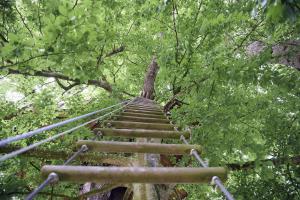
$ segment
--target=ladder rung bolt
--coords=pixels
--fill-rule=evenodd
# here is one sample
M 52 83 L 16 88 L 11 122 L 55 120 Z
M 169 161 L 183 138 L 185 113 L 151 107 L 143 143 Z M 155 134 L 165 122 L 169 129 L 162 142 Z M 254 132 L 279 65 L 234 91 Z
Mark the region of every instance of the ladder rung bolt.
M 193 155 L 193 152 L 198 152 L 194 149 L 191 149 L 190 154 L 191 155 Z

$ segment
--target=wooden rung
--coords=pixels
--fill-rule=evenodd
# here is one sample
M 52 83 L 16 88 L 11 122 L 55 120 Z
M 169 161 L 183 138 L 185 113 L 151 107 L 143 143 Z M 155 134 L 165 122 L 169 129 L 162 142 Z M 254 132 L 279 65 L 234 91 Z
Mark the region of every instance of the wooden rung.
M 118 120 L 127 121 L 139 122 L 154 123 L 165 123 L 169 124 L 171 122 L 167 119 L 153 118 L 142 117 L 126 116 L 118 115 L 120 116 L 115 116 Z
M 156 108 L 146 107 L 139 107 L 127 106 L 124 108 L 132 110 L 141 110 L 159 112 L 163 112 L 160 108 Z
M 174 130 L 174 126 L 171 124 L 152 123 L 139 122 L 121 121 L 107 121 L 106 124 L 109 124 L 115 128 L 125 128 L 140 129 L 144 129 L 161 130 Z
M 168 131 L 154 130 L 134 129 L 119 129 L 101 128 L 97 128 L 94 130 L 99 131 L 105 136 L 110 136 L 129 137 L 133 137 L 156 138 L 163 138 L 176 139 L 180 139 L 181 134 L 182 135 L 186 138 L 189 138 L 190 136 L 189 132 Z
M 194 149 L 201 153 L 202 149 L 200 145 L 196 145 L 176 144 L 169 144 L 151 143 L 129 142 L 104 141 L 83 140 L 79 140 L 76 144 L 79 148 L 83 145 L 87 145 L 89 151 L 105 152 L 114 153 L 112 152 L 119 153 L 142 153 L 165 154 L 178 155 L 189 154 L 192 148 L 193 149 Z
M 140 113 L 148 114 L 157 115 L 163 115 L 165 114 L 161 111 L 151 111 L 141 110 L 137 110 L 129 109 L 125 108 L 124 111 L 125 112 Z
M 163 115 L 159 115 L 147 114 L 143 113 L 131 112 L 124 112 L 122 113 L 121 114 L 121 115 L 126 116 L 132 116 L 141 117 L 154 118 L 158 118 L 165 119 L 167 118 Z
M 142 104 L 128 104 L 127 106 L 135 107 L 150 108 L 160 108 L 162 107 L 156 104 L 150 104 L 152 105 L 146 104 L 148 105 Z
M 151 183 L 155 184 L 170 183 L 210 183 L 213 177 L 214 176 L 218 176 L 221 180 L 225 181 L 227 177 L 227 172 L 226 168 L 219 167 L 201 168 L 179 168 L 157 167 L 115 167 L 111 166 L 109 167 L 87 166 L 74 166 L 52 165 L 44 165 L 41 170 L 42 175 L 45 179 L 52 171 L 58 175 L 60 181 L 65 181 L 79 183 L 89 182 L 102 183 Z

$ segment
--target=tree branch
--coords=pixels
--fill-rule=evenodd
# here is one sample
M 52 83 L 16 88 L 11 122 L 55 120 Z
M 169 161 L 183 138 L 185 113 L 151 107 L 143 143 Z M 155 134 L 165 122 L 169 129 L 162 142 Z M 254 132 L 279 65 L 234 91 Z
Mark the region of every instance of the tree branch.
M 104 89 L 109 92 L 112 92 L 112 88 L 110 84 L 108 82 L 100 80 L 89 80 L 85 83 L 83 83 L 78 79 L 74 79 L 72 78 L 56 72 L 48 71 L 39 71 L 33 70 L 30 72 L 26 71 L 22 71 L 13 69 L 8 69 L 8 74 L 14 74 L 28 76 L 42 77 L 53 78 L 70 81 L 74 82 L 74 85 L 76 82 L 76 85 L 83 84 L 92 85 L 103 88 Z
M 0 70 L 5 68 L 14 66 L 26 63 L 32 60 L 37 58 L 50 56 L 57 55 L 68 54 L 72 54 L 76 52 L 57 52 L 59 53 L 46 54 L 42 54 L 34 56 L 31 57 L 25 60 L 19 62 L 13 63 L 14 62 L 9 62 L 12 64 L 0 66 Z
M 113 48 L 113 50 L 109 53 L 105 55 L 105 59 L 107 57 L 110 57 L 114 55 L 124 51 L 125 50 L 125 46 L 123 45 L 122 45 L 118 48 Z
M 38 167 L 37 167 L 32 161 L 28 163 L 38 171 L 40 172 L 40 168 Z
M 300 155 L 295 155 L 297 156 L 287 157 L 283 157 L 268 159 L 258 161 L 262 163 L 260 165 L 267 162 L 271 162 L 276 166 L 284 164 L 289 163 L 296 165 L 299 165 L 300 163 Z M 245 170 L 254 169 L 256 166 L 256 161 L 248 161 L 250 162 L 240 163 L 231 163 L 225 165 L 231 170 Z
M 252 28 L 249 32 L 242 40 L 240 43 L 233 51 L 234 52 L 238 49 L 243 46 L 244 42 L 249 38 L 247 37 L 251 37 L 250 36 L 260 25 L 263 21 L 263 20 L 259 21 L 258 21 Z
M 176 26 L 176 19 L 175 15 L 176 7 L 175 3 L 173 1 L 173 9 L 172 13 L 173 25 L 173 29 L 175 34 L 176 44 L 175 49 L 176 47 L 175 58 L 176 62 L 179 64 L 180 62 L 178 57 L 179 55 L 179 43 L 178 34 Z
M 34 37 L 31 30 L 30 30 L 28 26 L 25 22 L 25 20 L 21 13 L 20 12 L 17 8 L 17 6 L 15 6 L 15 8 L 18 14 L 19 14 L 22 21 L 25 27 L 28 31 L 33 39 Z
M 74 6 L 73 4 L 72 10 L 75 9 L 76 5 L 77 7 L 78 1 L 79 0 L 76 0 Z
M 63 85 L 58 78 L 55 78 L 56 81 L 59 86 L 66 91 L 70 90 L 72 88 L 77 85 L 78 85 L 80 84 L 76 82 L 72 84 L 71 84 L 68 86 Z
M 42 36 L 43 34 L 42 29 L 42 25 L 40 11 L 40 1 L 38 1 L 38 17 L 39 27 L 39 31 L 41 34 Z
M 4 43 L 5 42 L 8 43 L 9 42 L 8 39 L 5 38 L 4 35 L 3 36 L 0 32 L 0 37 Z

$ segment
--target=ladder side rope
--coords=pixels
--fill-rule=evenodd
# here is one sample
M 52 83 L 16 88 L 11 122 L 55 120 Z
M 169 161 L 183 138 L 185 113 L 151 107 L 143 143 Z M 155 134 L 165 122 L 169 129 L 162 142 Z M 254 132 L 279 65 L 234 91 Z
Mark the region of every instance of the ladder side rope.
M 34 199 L 35 196 L 42 190 L 47 186 L 50 184 L 53 184 L 58 182 L 59 180 L 59 178 L 57 174 L 53 172 L 49 174 L 46 180 L 42 183 L 32 192 L 24 199 L 26 200 L 30 200 Z M 88 147 L 86 145 L 82 145 L 80 149 L 76 152 L 68 159 L 65 161 L 63 165 L 66 165 L 73 161 L 74 159 L 82 153 L 86 153 L 84 152 L 88 151 Z
M 44 127 L 19 135 L 7 138 L 0 141 L 0 147 L 2 147 L 10 143 L 20 140 L 30 137 L 31 137 L 42 132 L 56 128 L 81 119 L 97 114 L 97 113 L 105 111 L 109 109 L 125 103 L 129 102 L 128 100 L 119 103 L 102 109 L 89 113 L 79 116 L 69 119 Z
M 234 199 L 230 192 L 227 190 L 218 176 L 213 176 L 212 181 L 212 182 L 216 184 L 222 192 L 223 193 L 227 200 L 234 200 Z M 198 153 L 195 149 L 191 149 L 191 150 L 190 154 L 193 155 L 203 168 L 208 168 L 208 164 L 205 163 L 202 159 Z M 183 135 L 182 134 L 180 138 L 185 144 L 189 144 Z
M 212 181 L 214 183 L 217 185 L 226 198 L 228 200 L 235 200 L 229 191 L 227 190 L 218 176 L 213 176 Z M 208 164 L 206 164 L 195 149 L 191 149 L 190 154 L 191 156 L 192 154 L 203 168 L 207 168 L 209 167 Z M 185 144 L 190 145 L 184 136 L 185 135 L 181 135 L 180 138 Z M 172 122 L 169 118 L 170 117 L 166 115 L 166 116 L 170 121 L 171 124 L 174 125 L 175 130 L 179 132 L 178 129 Z
M 31 193 L 24 199 L 27 200 L 31 200 L 42 190 L 47 186 L 50 184 L 53 184 L 58 182 L 59 181 L 59 177 L 58 176 L 56 173 L 53 172 L 49 174 L 46 180 L 42 183 Z M 84 153 L 88 151 L 88 147 L 86 145 L 82 145 L 80 149 L 71 156 L 70 157 L 70 158 L 65 161 L 63 165 L 67 165 L 74 160 L 78 156 L 82 153 Z M 135 98 L 130 101 L 126 101 L 129 102 L 120 108 L 110 112 L 105 115 L 104 115 L 100 117 L 108 116 L 108 114 L 111 114 L 123 108 L 131 102 L 134 101 Z M 100 135 L 96 135 L 92 140 L 96 140 L 99 136 Z M 97 117 L 95 120 L 97 119 L 98 121 Z
M 20 154 L 30 150 L 41 145 L 45 143 L 56 139 L 62 136 L 72 132 L 82 127 L 95 121 L 104 119 L 105 117 L 109 116 L 114 113 L 122 109 L 129 103 L 127 100 L 128 103 L 127 103 L 121 107 L 114 110 L 101 116 L 84 123 L 67 130 L 57 134 L 58 135 L 55 135 L 46 139 L 40 141 L 33 144 L 20 149 L 4 155 L 5 156 L 0 157 L 0 162 L 2 162 L 6 160 L 14 157 Z M 133 101 L 134 100 L 133 98 L 130 102 Z

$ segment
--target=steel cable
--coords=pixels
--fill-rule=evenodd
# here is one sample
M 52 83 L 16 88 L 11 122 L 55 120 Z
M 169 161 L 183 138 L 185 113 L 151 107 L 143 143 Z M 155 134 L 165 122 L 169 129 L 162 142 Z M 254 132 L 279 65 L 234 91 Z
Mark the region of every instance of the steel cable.
M 215 176 L 213 176 L 212 181 L 215 185 L 217 185 L 224 195 L 225 196 L 227 200 L 234 200 L 233 196 L 231 194 L 225 187 L 219 177 Z M 192 155 L 193 155 L 203 168 L 207 168 L 209 167 L 202 159 L 198 153 L 195 149 L 192 149 L 190 153 Z M 182 134 L 180 138 L 185 144 L 189 144 L 183 135 Z
M 6 160 L 16 156 L 27 151 L 32 149 L 45 143 L 56 139 L 62 136 L 72 132 L 86 125 L 95 121 L 100 120 L 124 108 L 124 106 L 121 107 L 112 111 L 101 116 L 84 123 L 67 130 L 60 133 L 58 133 L 58 134 L 48 138 L 35 143 L 20 149 L 4 155 L 5 156 L 0 157 L 0 162 L 2 162 Z M 134 100 L 134 99 L 130 101 L 127 103 L 127 104 L 132 101 Z
M 58 182 L 59 180 L 59 178 L 57 174 L 53 172 L 51 173 L 50 173 L 45 181 L 38 186 L 40 187 L 38 187 L 25 198 L 25 200 L 30 200 L 34 199 L 35 196 L 42 190 L 47 186 L 50 184 L 53 184 Z M 66 165 L 73 161 L 74 159 L 82 153 L 87 151 L 88 149 L 89 148 L 85 145 L 82 145 L 80 149 L 76 152 L 68 159 L 65 161 L 63 165 Z
M 76 117 L 60 122 L 44 127 L 19 135 L 7 138 L 0 141 L 0 147 L 2 147 L 10 143 L 27 138 L 33 136 L 42 132 L 56 128 L 72 122 L 77 121 L 84 118 L 88 117 L 101 112 L 105 111 L 109 109 L 125 103 L 129 101 L 127 100 L 114 105 L 89 113 Z
M 226 198 L 228 200 L 234 200 L 233 196 L 231 194 L 225 187 L 219 177 L 215 176 L 213 176 L 212 181 L 215 185 L 217 185 L 222 192 Z M 190 153 L 192 155 L 193 155 L 203 168 L 207 168 L 209 167 L 207 163 L 204 161 L 203 160 L 195 149 L 192 149 Z M 188 145 L 189 144 L 184 135 L 181 135 L 180 138 L 183 142 L 184 143 Z M 174 125 L 174 128 L 177 132 L 178 130 L 178 129 L 172 122 L 169 118 L 168 116 L 166 117 L 170 120 L 170 124 Z
M 34 199 L 35 196 L 48 185 L 52 183 L 55 183 L 59 181 L 59 178 L 57 174 L 53 172 L 49 174 L 46 180 L 42 183 L 31 193 L 24 199 L 26 200 L 30 200 Z M 73 161 L 74 159 L 82 153 L 88 151 L 88 147 L 86 145 L 82 145 L 80 149 L 76 152 L 68 159 L 65 161 L 63 165 L 66 165 Z M 102 117 L 103 118 L 125 107 L 123 105 L 121 108 L 117 109 L 95 119 L 89 121 L 85 123 L 73 128 L 73 130 L 78 127 L 78 128 L 83 126 L 96 120 L 98 120 Z M 97 136 L 92 139 L 94 140 L 99 136 Z M 128 102 L 128 103 L 134 100 L 134 99 Z M 61 132 L 66 134 L 66 130 L 65 132 Z M 59 135 L 58 137 L 62 135 L 57 134 Z M 72 130 L 72 129 L 68 130 L 68 131 Z M 2 158 L 1 156 L 0 160 L 1 162 L 1 158 Z

